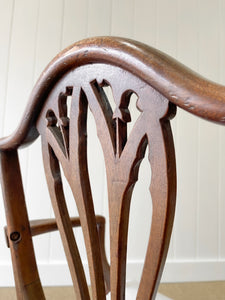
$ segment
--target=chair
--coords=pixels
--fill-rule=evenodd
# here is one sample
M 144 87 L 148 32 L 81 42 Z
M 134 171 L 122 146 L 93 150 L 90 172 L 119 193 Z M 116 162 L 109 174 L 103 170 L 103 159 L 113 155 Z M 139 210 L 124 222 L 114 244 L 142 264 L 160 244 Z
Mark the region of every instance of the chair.
M 173 224 L 176 198 L 176 172 L 174 148 L 170 124 L 170 119 L 175 116 L 177 106 L 198 116 L 221 124 L 225 122 L 225 87 L 209 82 L 163 53 L 141 43 L 127 39 L 111 37 L 99 37 L 78 42 L 63 51 L 49 64 L 40 77 L 33 90 L 23 118 L 17 130 L 10 136 L 0 140 L 1 179 L 7 221 L 6 234 L 11 253 L 17 294 L 18 299 L 45 299 L 39 277 L 33 247 L 32 236 L 59 229 L 68 263 L 77 299 L 90 299 L 84 271 L 72 227 L 81 225 L 85 241 L 91 281 L 92 299 L 98 300 L 105 299 L 109 291 L 112 300 L 120 300 L 125 299 L 127 241 L 130 203 L 133 189 L 138 177 L 139 167 L 144 155 L 147 145 L 149 145 L 149 157 L 152 173 L 150 188 L 153 206 L 151 231 L 141 278 L 137 293 L 137 300 L 155 299 L 166 258 Z M 56 220 L 30 221 L 28 218 L 17 151 L 18 147 L 24 147 L 35 141 L 40 134 L 41 139 L 45 173 Z M 107 261 L 104 248 L 104 217 L 95 215 L 89 179 L 87 157 L 87 112 L 88 106 L 95 118 L 98 136 L 103 150 L 107 175 L 110 231 L 110 267 Z M 79 218 L 70 219 L 66 205 L 61 178 L 61 168 L 70 186 L 79 212 Z M 141 112 L 128 138 L 127 136 L 127 124 L 130 120 L 129 103 L 132 94 L 137 94 L 137 109 Z M 111 86 L 116 107 L 113 112 L 104 90 L 105 86 Z M 70 107 L 68 97 L 72 98 Z

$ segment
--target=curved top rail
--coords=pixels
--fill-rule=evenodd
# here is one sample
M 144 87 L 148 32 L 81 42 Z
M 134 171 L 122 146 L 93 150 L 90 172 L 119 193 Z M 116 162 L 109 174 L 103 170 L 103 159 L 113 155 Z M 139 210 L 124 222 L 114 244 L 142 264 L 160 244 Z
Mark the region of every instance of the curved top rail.
M 35 127 L 35 122 L 49 91 L 57 81 L 64 74 L 71 69 L 85 64 L 94 63 L 105 63 L 118 66 L 132 73 L 143 80 L 157 90 L 173 103 L 178 106 L 191 113 L 208 120 L 219 123 L 225 123 L 225 87 L 205 79 L 174 59 L 158 50 L 139 42 L 127 39 L 116 37 L 97 37 L 80 41 L 67 48 L 57 55 L 48 65 L 41 75 L 33 89 L 28 104 L 21 122 L 13 134 L 8 137 L 0 139 L 0 150 L 12 149 L 31 142 L 37 138 L 38 134 Z

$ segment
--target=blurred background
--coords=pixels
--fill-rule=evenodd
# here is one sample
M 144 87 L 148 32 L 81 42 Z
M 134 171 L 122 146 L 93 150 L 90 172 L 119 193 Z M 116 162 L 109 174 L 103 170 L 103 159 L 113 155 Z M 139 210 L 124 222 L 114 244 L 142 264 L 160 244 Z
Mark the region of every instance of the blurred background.
M 60 50 L 77 41 L 90 36 L 108 35 L 128 37 L 160 49 L 209 79 L 225 85 L 225 0 L 6 0 L 0 0 L 0 136 L 8 135 L 16 128 L 24 110 L 30 93 L 35 82 L 46 65 Z M 167 261 L 162 281 L 167 282 L 225 280 L 225 155 L 225 132 L 223 127 L 198 119 L 178 108 L 177 116 L 172 122 L 177 159 L 178 190 L 175 223 Z M 128 258 L 128 279 L 138 279 L 141 272 L 151 221 L 151 201 L 148 189 L 151 177 L 151 170 L 146 157 L 141 166 L 139 181 L 135 188 L 132 200 Z M 22 170 L 30 219 L 54 217 L 51 206 L 45 181 L 40 148 L 40 140 L 29 148 L 20 151 Z M 62 247 L 57 232 L 43 236 L 35 237 L 34 242 L 42 281 L 44 285 L 67 285 L 71 282 Z M 90 115 L 88 127 L 89 162 L 96 213 L 107 215 L 107 191 L 103 158 L 99 143 L 96 139 L 95 124 Z M 10 254 L 4 240 L 3 227 L 5 223 L 3 202 L 1 197 L 0 205 L 0 286 L 9 286 L 13 284 L 13 277 L 10 262 Z M 65 188 L 71 214 L 76 215 L 76 208 L 66 181 Z M 86 261 L 81 232 L 76 229 L 75 234 L 78 241 L 84 262 Z

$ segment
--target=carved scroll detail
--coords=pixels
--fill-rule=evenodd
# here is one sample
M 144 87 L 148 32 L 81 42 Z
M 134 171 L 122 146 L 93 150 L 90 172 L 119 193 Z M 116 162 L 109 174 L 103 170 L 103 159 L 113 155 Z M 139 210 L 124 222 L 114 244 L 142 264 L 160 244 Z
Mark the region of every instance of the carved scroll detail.
M 89 106 L 96 122 L 97 133 L 103 149 L 107 175 L 110 224 L 110 259 L 111 263 L 110 272 L 111 300 L 121 300 L 125 299 L 127 240 L 130 204 L 133 189 L 138 177 L 139 166 L 143 158 L 147 145 L 149 145 L 149 159 L 152 171 L 152 177 L 150 189 L 153 203 L 153 214 L 150 238 L 141 280 L 138 292 L 137 299 L 154 299 L 165 262 L 172 227 L 175 203 L 176 176 L 173 143 L 169 120 L 175 110 L 164 97 L 135 76 L 116 67 L 99 64 L 82 66 L 68 74 L 58 83 L 46 102 L 42 112 L 43 118 L 47 119 L 47 129 L 43 124 L 44 120 L 40 118 L 38 125 L 38 129 L 47 145 L 53 149 L 56 158 L 61 164 L 74 196 L 80 217 L 88 256 L 92 288 L 94 300 L 105 299 L 104 279 L 102 270 L 100 248 L 97 233 L 94 208 L 89 179 L 87 160 L 87 133 L 86 129 L 87 117 L 87 107 Z M 128 138 L 127 133 L 127 123 L 131 121 L 129 104 L 132 93 L 136 94 L 138 98 L 136 106 L 141 113 L 135 124 Z M 105 84 L 111 87 L 116 107 L 113 112 L 104 90 Z M 68 118 L 66 99 L 68 95 L 72 95 L 71 112 Z M 67 86 L 65 94 L 60 91 L 62 86 Z

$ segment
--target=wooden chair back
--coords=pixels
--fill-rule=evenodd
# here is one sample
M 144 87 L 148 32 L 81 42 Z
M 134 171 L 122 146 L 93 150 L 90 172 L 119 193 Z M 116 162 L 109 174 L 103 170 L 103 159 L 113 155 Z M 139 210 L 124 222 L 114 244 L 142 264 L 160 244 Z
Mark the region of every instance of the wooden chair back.
M 170 124 L 170 119 L 175 116 L 176 105 L 196 115 L 215 122 L 225 123 L 225 88 L 202 78 L 173 59 L 154 49 L 138 42 L 120 38 L 104 37 L 81 41 L 64 50 L 50 63 L 40 77 L 32 92 L 25 114 L 17 130 L 10 136 L 0 140 L 1 177 L 7 221 L 6 233 L 11 252 L 18 299 L 45 299 L 39 277 L 33 247 L 32 236 L 59 228 L 77 299 L 90 299 L 86 278 L 72 227 L 81 225 L 83 232 L 89 267 L 93 300 L 105 299 L 106 293 L 110 290 L 112 300 L 125 300 L 126 264 L 129 214 L 132 192 L 138 177 L 139 168 L 147 146 L 149 150 L 148 156 L 152 171 L 150 190 L 153 208 L 151 230 L 140 283 L 137 294 L 137 299 L 155 299 L 166 258 L 173 224 L 176 195 L 176 172 L 174 148 Z M 56 221 L 52 220 L 30 221 L 28 218 L 17 151 L 19 147 L 26 146 L 35 141 L 39 135 L 41 139 L 45 173 Z M 105 162 L 108 190 L 110 237 L 110 268 L 107 262 L 104 250 L 104 218 L 95 214 L 89 177 L 87 158 L 87 118 L 88 106 L 95 119 L 98 137 L 102 147 Z M 79 212 L 79 218 L 70 219 L 64 195 L 61 170 L 69 183 Z M 141 112 L 129 135 L 127 135 L 127 123 L 131 120 L 129 105 L 132 94 L 137 96 L 136 107 Z M 113 110 L 104 91 L 105 86 L 111 86 L 115 106 Z

